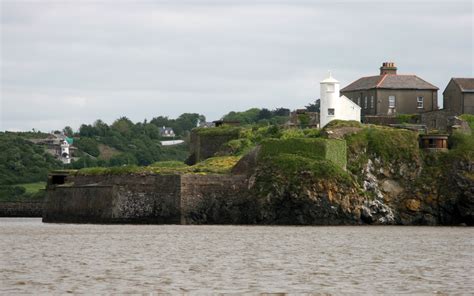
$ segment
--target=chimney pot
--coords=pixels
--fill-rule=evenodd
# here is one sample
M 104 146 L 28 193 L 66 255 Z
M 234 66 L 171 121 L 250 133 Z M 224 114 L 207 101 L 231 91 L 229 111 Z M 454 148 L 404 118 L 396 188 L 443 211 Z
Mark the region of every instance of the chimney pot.
M 380 67 L 380 75 L 391 74 L 396 75 L 397 73 L 397 67 L 396 67 L 394 62 L 383 62 L 382 65 L 382 67 Z

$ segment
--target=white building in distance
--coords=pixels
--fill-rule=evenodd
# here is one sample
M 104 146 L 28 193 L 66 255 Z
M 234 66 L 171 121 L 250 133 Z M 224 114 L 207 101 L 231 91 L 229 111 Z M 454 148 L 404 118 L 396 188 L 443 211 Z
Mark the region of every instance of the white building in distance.
M 336 119 L 343 120 L 354 120 L 360 122 L 361 107 L 345 96 L 340 96 L 340 83 L 331 76 L 331 72 L 328 77 L 320 82 L 320 128 L 322 128 L 331 121 Z

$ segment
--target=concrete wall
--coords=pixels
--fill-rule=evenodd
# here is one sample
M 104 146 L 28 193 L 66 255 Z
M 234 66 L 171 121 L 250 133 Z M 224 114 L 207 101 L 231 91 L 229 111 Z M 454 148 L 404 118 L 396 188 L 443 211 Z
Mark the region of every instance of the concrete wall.
M 0 202 L 0 217 L 41 217 L 43 209 L 43 201 L 20 201 L 16 202 Z
M 234 198 L 246 189 L 245 177 L 232 175 L 152 175 L 146 176 L 128 175 L 126 176 L 75 176 L 75 184 L 61 185 L 57 186 L 53 185 L 49 186 L 43 216 L 43 222 L 101 223 L 146 223 L 169 224 L 184 224 L 193 223 L 192 214 L 200 211 L 201 203 L 210 199 L 224 200 Z

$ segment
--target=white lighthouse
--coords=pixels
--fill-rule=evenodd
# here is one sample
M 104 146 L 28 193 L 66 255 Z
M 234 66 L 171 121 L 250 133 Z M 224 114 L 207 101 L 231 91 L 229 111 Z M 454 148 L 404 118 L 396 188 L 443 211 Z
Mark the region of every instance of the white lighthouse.
M 344 96 L 340 96 L 340 82 L 333 78 L 330 72 L 328 77 L 320 82 L 320 128 L 323 128 L 326 124 L 335 119 L 344 120 L 355 120 L 360 122 L 360 115 L 361 107 L 359 106 L 348 98 Z
M 61 161 L 65 164 L 69 164 L 71 163 L 69 147 L 70 147 L 69 143 L 65 140 L 64 139 L 61 143 L 60 148 L 60 155 Z

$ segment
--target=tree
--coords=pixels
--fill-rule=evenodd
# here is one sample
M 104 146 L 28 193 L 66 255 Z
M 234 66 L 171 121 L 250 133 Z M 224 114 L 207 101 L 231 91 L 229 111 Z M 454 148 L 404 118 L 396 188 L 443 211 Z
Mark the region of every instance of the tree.
M 258 108 L 254 108 L 241 112 L 233 112 L 233 111 L 223 116 L 223 120 L 228 121 L 238 121 L 243 124 L 247 124 L 256 123 L 258 120 L 258 116 L 261 110 Z
M 94 127 L 97 134 L 98 135 L 103 137 L 106 136 L 109 130 L 109 126 L 104 122 L 101 120 L 99 119 L 94 122 L 93 127 Z
M 65 128 L 64 126 L 63 132 L 66 136 L 71 137 L 75 134 L 74 133 L 71 127 L 70 126 L 66 126 Z
M 311 103 L 306 106 L 305 107 L 307 111 L 312 112 L 320 112 L 320 99 L 318 99 L 313 103 Z
M 132 134 L 132 132 L 134 125 L 132 121 L 126 117 L 122 117 L 118 119 L 111 125 L 111 129 L 113 129 L 119 132 L 119 133 L 127 138 L 130 138 Z
M 265 108 L 263 108 L 263 110 L 262 108 L 258 114 L 257 119 L 257 120 L 270 119 L 272 116 L 272 112 L 269 110 Z
M 289 116 L 290 114 L 290 109 L 284 108 L 278 108 L 272 111 L 272 112 L 274 116 Z
M 90 155 L 95 156 L 93 157 L 98 157 L 100 153 L 98 146 L 98 143 L 92 138 L 83 137 L 75 141 L 75 145 L 80 149 Z

